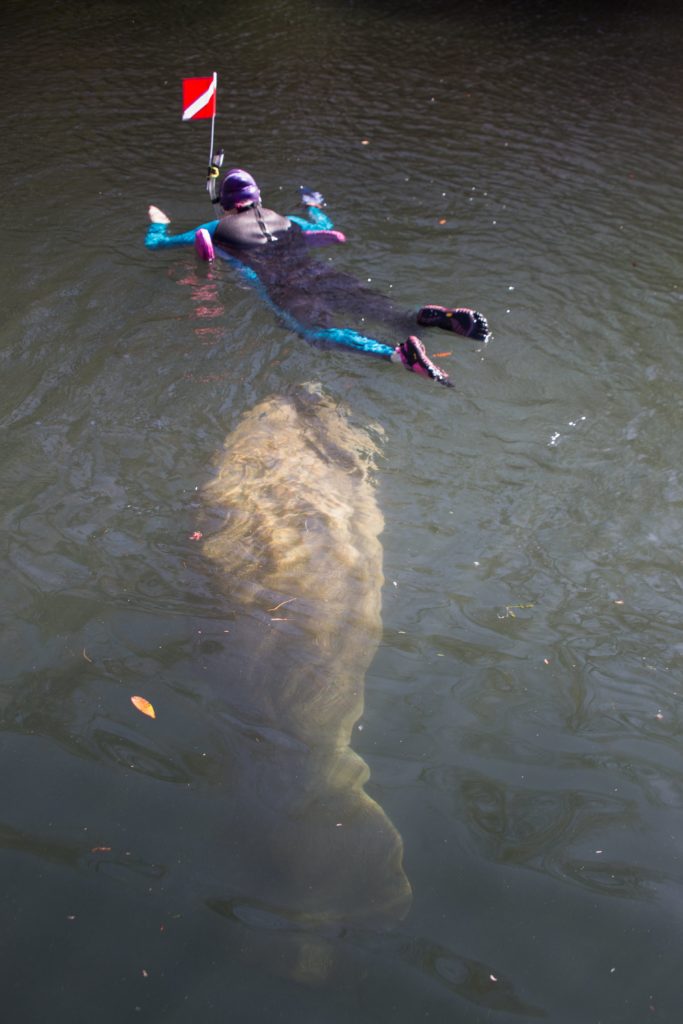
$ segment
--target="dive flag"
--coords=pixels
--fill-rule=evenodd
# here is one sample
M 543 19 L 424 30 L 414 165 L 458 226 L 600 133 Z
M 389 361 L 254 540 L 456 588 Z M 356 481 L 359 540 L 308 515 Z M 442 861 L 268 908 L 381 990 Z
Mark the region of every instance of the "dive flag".
M 209 77 L 190 78 L 182 80 L 182 121 L 215 117 L 216 107 L 217 73 Z

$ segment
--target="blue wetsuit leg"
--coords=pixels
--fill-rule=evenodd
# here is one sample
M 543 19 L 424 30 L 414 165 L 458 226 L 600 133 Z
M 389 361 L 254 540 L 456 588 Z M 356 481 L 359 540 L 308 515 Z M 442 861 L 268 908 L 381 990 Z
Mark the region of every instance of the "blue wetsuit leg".
M 394 351 L 392 347 L 349 328 L 310 328 L 305 326 L 291 314 L 276 304 L 271 297 L 264 283 L 255 270 L 221 249 L 217 247 L 216 252 L 219 257 L 228 263 L 239 273 L 241 277 L 255 289 L 263 300 L 289 328 L 306 340 L 324 342 L 349 348 L 388 359 L 392 356 Z

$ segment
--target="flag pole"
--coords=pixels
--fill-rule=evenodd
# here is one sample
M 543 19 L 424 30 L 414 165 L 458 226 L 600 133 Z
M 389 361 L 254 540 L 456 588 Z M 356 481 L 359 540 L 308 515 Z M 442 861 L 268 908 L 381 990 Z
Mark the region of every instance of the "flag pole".
M 214 103 L 213 106 L 213 113 L 211 121 L 211 134 L 210 139 L 209 162 L 211 164 L 214 146 L 214 137 L 215 121 L 217 105 L 217 74 L 214 70 L 213 75 Z
M 217 191 L 217 181 L 223 161 L 223 150 L 221 149 L 218 153 L 214 153 L 214 136 L 215 120 L 217 108 L 217 73 L 213 71 L 214 100 L 213 113 L 211 123 L 211 131 L 208 172 L 207 176 L 206 189 L 212 204 L 216 204 L 218 200 Z

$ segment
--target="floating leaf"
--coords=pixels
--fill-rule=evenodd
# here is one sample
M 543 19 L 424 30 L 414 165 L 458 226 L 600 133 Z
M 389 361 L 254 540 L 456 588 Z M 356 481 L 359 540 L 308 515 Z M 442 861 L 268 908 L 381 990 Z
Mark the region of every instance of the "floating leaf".
M 444 352 L 434 353 L 434 358 L 444 358 L 448 357 L 452 355 L 452 351 L 446 351 Z
M 131 701 L 138 711 L 154 719 L 156 715 L 154 708 L 148 700 L 140 696 L 131 696 Z

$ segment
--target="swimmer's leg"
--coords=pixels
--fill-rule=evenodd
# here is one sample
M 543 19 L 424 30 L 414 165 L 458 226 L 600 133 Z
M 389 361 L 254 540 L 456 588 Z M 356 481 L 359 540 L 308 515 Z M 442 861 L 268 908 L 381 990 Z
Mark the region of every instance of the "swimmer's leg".
M 424 306 L 416 313 L 399 308 L 389 297 L 364 285 L 351 275 L 338 272 L 321 274 L 317 281 L 319 298 L 334 312 L 348 314 L 360 319 L 381 323 L 400 335 L 411 334 L 416 318 L 418 324 L 425 326 L 436 326 L 476 340 L 485 341 L 490 333 L 486 317 L 477 311 L 464 307 L 450 308 L 434 305 Z
M 304 338 L 312 342 L 323 342 L 350 348 L 383 358 L 395 363 L 400 363 L 408 370 L 429 378 L 447 387 L 453 387 L 446 372 L 437 366 L 429 357 L 420 339 L 414 335 L 409 336 L 407 340 L 393 348 L 350 329 L 328 328 L 330 329 L 299 329 L 298 333 Z
M 286 326 L 308 342 L 348 348 L 394 362 L 400 362 L 405 368 L 434 380 L 446 386 L 451 387 L 447 374 L 430 360 L 420 340 L 412 335 L 400 345 L 392 346 L 350 328 L 307 326 L 292 313 L 297 304 L 294 296 L 290 294 L 286 305 L 279 305 L 254 268 L 248 266 L 219 248 L 215 253 L 234 267 L 243 279 L 257 291 L 265 302 Z M 298 299 L 306 299 L 306 313 L 310 316 L 310 296 L 299 294 Z M 322 318 L 329 310 L 329 305 L 323 301 L 323 309 L 319 314 Z M 371 293 L 374 297 L 380 293 Z
M 407 370 L 415 372 L 447 387 L 453 387 L 447 374 L 430 359 L 420 339 L 409 332 L 415 319 L 413 314 L 399 313 L 391 302 L 379 293 L 371 293 L 366 288 L 364 297 L 373 300 L 365 306 L 367 315 L 372 319 L 382 319 L 403 333 L 409 333 L 409 337 L 402 343 L 393 347 L 350 328 L 335 328 L 326 325 L 326 313 L 330 312 L 326 300 L 319 304 L 317 310 L 308 302 L 303 313 L 310 323 L 312 314 L 318 313 L 318 326 L 306 327 L 296 317 L 297 303 L 290 298 L 286 312 L 281 307 L 279 311 L 283 320 L 303 338 L 313 343 L 345 347 L 402 364 Z M 376 316 L 380 308 L 384 317 Z

